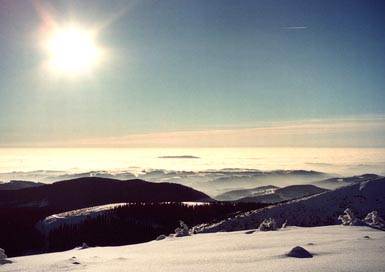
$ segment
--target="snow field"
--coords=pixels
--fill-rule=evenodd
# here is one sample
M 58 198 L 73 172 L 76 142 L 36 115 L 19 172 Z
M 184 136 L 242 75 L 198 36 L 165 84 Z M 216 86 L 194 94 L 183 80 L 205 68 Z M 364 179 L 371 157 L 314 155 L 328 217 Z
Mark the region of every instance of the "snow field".
M 11 258 L 12 264 L 0 265 L 0 271 L 14 272 L 28 271 L 32 272 L 37 271 L 45 272 L 52 271 L 129 271 L 141 272 L 156 271 L 162 272 L 199 271 L 240 271 L 245 272 L 254 271 L 384 271 L 385 263 L 384 253 L 385 233 L 368 227 L 327 226 L 310 228 L 290 227 L 284 230 L 267 232 L 253 231 L 246 231 L 210 233 L 177 238 L 169 238 L 159 241 L 154 241 L 142 244 L 117 247 L 97 247 L 85 249 L 74 249 L 66 252 Z M 302 246 L 315 257 L 307 259 L 301 259 L 285 256 L 294 246 Z

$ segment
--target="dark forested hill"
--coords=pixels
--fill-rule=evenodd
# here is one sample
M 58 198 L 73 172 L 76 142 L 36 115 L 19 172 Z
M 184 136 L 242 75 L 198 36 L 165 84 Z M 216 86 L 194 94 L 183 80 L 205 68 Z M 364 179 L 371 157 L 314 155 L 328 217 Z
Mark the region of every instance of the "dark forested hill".
M 31 207 L 44 207 L 58 211 L 62 211 L 112 203 L 125 202 L 151 202 L 174 201 L 185 201 L 208 200 L 210 199 L 208 195 L 183 185 L 167 183 L 153 183 L 137 179 L 124 181 L 104 178 L 88 177 L 62 181 L 37 187 L 10 191 L 0 191 L 0 208 Z
M 4 183 L 0 182 L 0 190 L 16 190 L 28 188 L 36 187 L 44 185 L 43 183 L 40 183 L 29 181 L 12 180 L 9 182 Z

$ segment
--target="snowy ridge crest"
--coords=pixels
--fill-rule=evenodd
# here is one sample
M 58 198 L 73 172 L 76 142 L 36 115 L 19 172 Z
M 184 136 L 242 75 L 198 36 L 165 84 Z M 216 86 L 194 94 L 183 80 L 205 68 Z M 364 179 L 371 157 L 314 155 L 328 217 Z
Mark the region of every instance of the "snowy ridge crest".
M 54 229 L 63 224 L 77 224 L 84 221 L 90 217 L 96 217 L 101 214 L 114 208 L 129 204 L 127 203 L 115 203 L 113 204 L 102 205 L 79 209 L 52 215 L 47 217 L 41 222 L 39 222 L 37 227 L 44 233 L 46 233 L 50 230 Z

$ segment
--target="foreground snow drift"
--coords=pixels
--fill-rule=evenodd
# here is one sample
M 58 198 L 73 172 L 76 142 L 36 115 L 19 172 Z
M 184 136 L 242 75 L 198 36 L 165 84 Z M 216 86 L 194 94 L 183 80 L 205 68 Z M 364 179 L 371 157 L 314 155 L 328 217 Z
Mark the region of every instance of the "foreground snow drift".
M 269 232 L 251 231 L 243 231 L 227 233 L 200 234 L 181 238 L 168 238 L 161 241 L 155 241 L 143 244 L 118 247 L 99 247 L 84 249 L 76 249 L 64 252 L 13 258 L 8 259 L 13 263 L 0 265 L 0 271 L 133 271 L 140 272 L 157 271 L 161 272 L 188 271 L 304 271 L 382 271 L 385 266 L 385 260 L 383 256 L 383 246 L 385 242 L 385 232 L 365 227 L 328 226 L 324 227 L 305 228 L 293 227 L 280 231 Z M 292 248 L 297 246 L 301 246 L 312 254 L 313 258 L 303 259 L 286 256 Z

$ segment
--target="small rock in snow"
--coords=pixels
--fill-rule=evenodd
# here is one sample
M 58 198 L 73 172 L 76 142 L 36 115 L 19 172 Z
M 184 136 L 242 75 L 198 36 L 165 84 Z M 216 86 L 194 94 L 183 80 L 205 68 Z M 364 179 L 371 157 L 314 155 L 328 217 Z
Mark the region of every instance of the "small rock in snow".
M 290 257 L 301 258 L 312 258 L 313 256 L 312 254 L 302 247 L 298 246 L 296 246 L 286 255 Z

